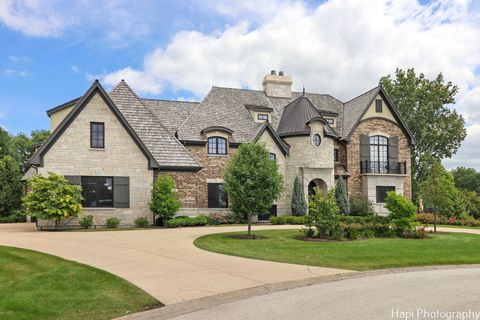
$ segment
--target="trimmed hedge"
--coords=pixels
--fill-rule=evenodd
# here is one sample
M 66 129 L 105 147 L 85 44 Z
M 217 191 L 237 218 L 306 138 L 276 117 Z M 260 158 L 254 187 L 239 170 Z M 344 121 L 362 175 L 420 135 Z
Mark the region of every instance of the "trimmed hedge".
M 22 222 L 26 222 L 26 216 L 22 214 L 11 214 L 11 215 L 0 217 L 0 223 L 13 223 Z
M 191 226 L 203 226 L 209 224 L 209 218 L 205 216 L 190 217 L 186 216 L 180 216 L 182 217 L 177 217 L 166 221 L 165 226 L 169 228 L 173 228 Z
M 305 224 L 305 216 L 294 216 L 284 215 L 286 216 L 271 217 L 270 220 L 271 223 L 277 225 L 289 224 L 296 225 L 301 225 Z
M 476 227 L 480 227 L 480 220 L 470 216 L 463 218 L 450 217 L 448 218 L 442 215 L 437 215 L 437 224 L 449 225 L 464 226 Z M 416 219 L 416 220 L 422 224 L 434 224 L 434 213 L 418 213 Z

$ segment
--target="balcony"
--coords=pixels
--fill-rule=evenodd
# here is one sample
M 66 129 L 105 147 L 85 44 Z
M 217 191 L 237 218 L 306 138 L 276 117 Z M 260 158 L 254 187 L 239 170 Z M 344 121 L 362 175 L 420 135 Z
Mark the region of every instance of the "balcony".
M 363 174 L 403 174 L 403 175 L 407 174 L 406 161 L 402 162 L 396 162 L 376 161 L 372 161 L 366 160 L 360 162 L 360 173 Z

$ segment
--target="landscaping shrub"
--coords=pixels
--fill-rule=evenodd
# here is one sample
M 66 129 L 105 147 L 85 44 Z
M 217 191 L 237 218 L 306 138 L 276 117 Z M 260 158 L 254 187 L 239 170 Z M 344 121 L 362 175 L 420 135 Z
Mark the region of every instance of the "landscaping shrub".
M 161 225 L 164 225 L 164 222 L 174 217 L 176 213 L 180 207 L 180 202 L 177 198 L 175 190 L 175 185 L 174 181 L 172 177 L 167 175 L 161 175 L 156 178 L 152 191 L 151 197 L 150 208 L 153 213 L 159 217 L 155 220 Z
M 350 213 L 350 203 L 348 199 L 346 191 L 344 182 L 342 176 L 339 176 L 337 184 L 335 190 L 335 196 L 337 203 L 338 206 L 342 215 L 349 215 Z
M 191 217 L 183 217 L 171 219 L 166 221 L 165 226 L 169 228 L 173 228 L 191 226 L 203 226 L 208 224 L 209 222 L 209 217 L 200 215 L 201 216 Z
M 426 212 L 422 213 L 418 213 L 416 217 L 416 221 L 420 222 L 422 224 L 433 224 L 434 222 L 434 214 L 430 212 Z M 447 218 L 444 216 L 437 215 L 437 224 L 447 224 L 448 222 Z
M 295 177 L 293 189 L 292 194 L 292 201 L 291 203 L 292 215 L 297 216 L 304 216 L 307 212 L 307 204 L 305 200 L 305 196 L 303 187 L 298 177 Z
M 79 216 L 82 210 L 81 202 L 83 198 L 81 194 L 81 186 L 72 185 L 62 176 L 50 172 L 47 176 L 36 175 L 28 180 L 28 184 L 30 191 L 23 199 L 24 206 L 27 212 L 33 217 L 49 220 L 54 220 L 56 225 L 63 218 L 75 217 Z
M 82 216 L 84 217 L 80 218 L 79 223 L 82 228 L 87 229 L 93 226 L 94 222 L 94 219 L 92 215 L 88 215 L 86 216 Z
M 403 196 L 394 192 L 395 191 L 391 191 L 387 193 L 386 204 L 386 208 L 389 210 L 390 214 L 389 216 L 392 224 L 395 230 L 399 236 L 403 236 L 415 229 L 416 223 L 415 221 L 416 217 L 417 207 L 410 201 Z
M 343 237 L 350 239 L 379 237 L 380 238 L 393 237 L 395 234 L 388 217 L 378 216 L 342 216 L 338 219 L 341 223 L 341 228 L 343 233 Z
M 334 192 L 336 190 L 332 189 L 325 195 L 320 188 L 315 188 L 315 195 L 310 196 L 309 207 L 309 213 L 306 217 L 306 222 L 305 224 L 307 228 L 315 227 L 319 238 L 333 239 L 341 237 L 341 232 L 338 214 L 339 214 L 339 209 L 336 202 Z
M 149 225 L 149 221 L 148 221 L 147 217 L 139 217 L 135 219 L 134 222 L 137 227 L 147 227 Z
M 350 215 L 355 216 L 370 216 L 375 215 L 375 212 L 372 201 L 369 200 L 365 198 L 355 198 L 357 199 L 352 199 L 350 203 Z
M 476 227 L 480 227 L 480 220 L 476 219 L 475 218 L 471 216 L 467 216 L 466 218 L 459 220 L 461 223 L 461 225 L 465 226 Z
M 11 214 L 7 216 L 1 217 L 0 218 L 0 223 L 11 223 L 22 222 L 26 222 L 26 217 L 25 213 L 21 210 L 13 210 Z
M 208 224 L 216 225 L 225 224 L 230 224 L 239 223 L 237 216 L 233 213 L 227 212 L 229 213 L 213 213 L 209 214 L 208 219 Z
M 121 221 L 122 220 L 116 217 L 109 217 L 111 218 L 107 218 L 106 223 L 107 227 L 110 228 L 116 228 L 120 223 Z
M 305 216 L 292 216 L 284 215 L 286 216 L 271 217 L 270 220 L 271 223 L 277 225 L 289 224 L 296 225 L 301 225 L 305 223 Z

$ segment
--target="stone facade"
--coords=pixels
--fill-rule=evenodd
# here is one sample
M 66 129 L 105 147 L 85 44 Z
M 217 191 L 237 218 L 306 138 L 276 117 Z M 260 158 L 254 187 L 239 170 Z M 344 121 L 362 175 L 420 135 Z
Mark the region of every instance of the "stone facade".
M 368 176 L 372 177 L 371 179 L 377 179 L 374 177 L 380 174 L 372 174 L 360 175 L 360 135 L 363 134 L 371 136 L 379 134 L 388 137 L 398 136 L 398 158 L 399 162 L 406 161 L 407 174 L 401 176 L 403 183 L 403 192 L 404 196 L 411 199 L 411 147 L 408 138 L 398 124 L 387 119 L 381 118 L 375 118 L 371 117 L 361 121 L 352 134 L 350 141 L 347 145 L 347 168 L 350 176 L 347 180 L 348 194 L 350 198 L 356 198 L 365 197 L 365 190 L 362 186 L 362 180 L 370 179 Z M 396 179 L 392 173 L 383 178 L 392 178 L 392 184 Z
M 99 94 L 95 94 L 89 102 L 59 138 L 46 153 L 44 157 L 44 166 L 37 169 L 40 174 L 52 172 L 62 175 L 89 176 L 130 176 L 130 208 L 83 208 L 83 215 L 94 215 L 95 224 L 104 225 L 107 217 L 116 216 L 122 220 L 122 224 L 133 225 L 135 218 L 145 216 L 152 222 L 153 217 L 148 207 L 153 180 L 153 171 L 148 169 L 148 160 L 135 143 L 119 121 L 103 100 Z M 105 122 L 105 149 L 90 149 L 90 122 Z M 40 222 L 41 226 L 47 222 Z

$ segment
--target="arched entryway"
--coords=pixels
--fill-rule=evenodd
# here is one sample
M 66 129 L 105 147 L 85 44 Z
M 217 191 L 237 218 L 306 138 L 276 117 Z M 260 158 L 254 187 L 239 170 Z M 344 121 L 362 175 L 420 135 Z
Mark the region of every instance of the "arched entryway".
M 315 188 L 317 187 L 321 189 L 324 194 L 327 190 L 327 184 L 321 179 L 312 179 L 308 185 L 308 194 L 309 196 L 315 194 Z

